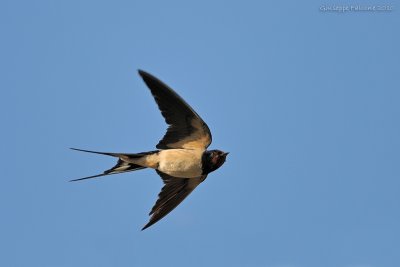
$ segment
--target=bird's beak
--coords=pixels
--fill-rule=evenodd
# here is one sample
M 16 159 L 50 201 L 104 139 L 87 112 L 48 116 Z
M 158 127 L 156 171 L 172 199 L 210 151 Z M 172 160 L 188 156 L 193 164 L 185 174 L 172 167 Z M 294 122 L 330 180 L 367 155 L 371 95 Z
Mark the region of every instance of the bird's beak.
M 221 155 L 225 157 L 229 154 L 229 153 L 230 152 L 226 152 Z

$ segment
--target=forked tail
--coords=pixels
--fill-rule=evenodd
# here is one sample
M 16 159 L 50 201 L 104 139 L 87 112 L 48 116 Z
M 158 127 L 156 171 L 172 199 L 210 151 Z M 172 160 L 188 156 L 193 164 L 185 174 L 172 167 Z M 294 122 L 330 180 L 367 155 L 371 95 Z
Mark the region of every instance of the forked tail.
M 85 150 L 73 148 L 70 148 L 73 150 L 85 152 L 98 154 L 111 156 L 119 158 L 117 164 L 113 167 L 112 168 L 107 170 L 100 174 L 95 175 L 81 178 L 77 179 L 70 180 L 70 182 L 77 181 L 94 178 L 109 175 L 122 173 L 134 171 L 143 169 L 147 167 L 145 167 L 135 164 L 127 162 L 120 158 L 138 158 L 151 154 L 158 152 L 156 151 L 144 152 L 135 154 L 119 153 L 115 153 L 101 152 Z

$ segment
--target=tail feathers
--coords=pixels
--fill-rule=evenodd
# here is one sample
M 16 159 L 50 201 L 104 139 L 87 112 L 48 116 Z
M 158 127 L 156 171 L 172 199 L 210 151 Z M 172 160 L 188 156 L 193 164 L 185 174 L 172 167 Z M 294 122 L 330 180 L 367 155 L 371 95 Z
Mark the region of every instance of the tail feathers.
M 138 153 L 135 154 L 119 153 L 100 152 L 80 149 L 72 148 L 71 149 L 73 150 L 91 153 L 106 155 L 115 157 L 119 157 L 117 164 L 113 167 L 112 168 L 105 171 L 101 174 L 85 177 L 77 179 L 70 180 L 70 182 L 77 181 L 94 178 L 104 176 L 134 171 L 143 169 L 147 167 L 145 167 L 135 164 L 126 162 L 120 158 L 137 158 L 158 152 L 159 151 L 154 151 Z
M 90 153 L 105 155 L 116 157 L 136 158 L 139 158 L 146 155 L 150 155 L 158 152 L 158 150 L 146 152 L 134 153 L 118 153 L 102 152 L 86 150 L 74 148 L 69 148 L 76 151 L 78 151 Z
M 78 151 L 90 153 L 105 155 L 116 157 L 119 157 L 119 155 L 127 155 L 129 154 L 117 153 L 102 152 L 94 151 L 86 150 L 74 148 L 69 148 L 76 151 Z
M 95 175 L 77 179 L 70 180 L 70 182 L 79 181 L 87 179 L 95 178 L 103 176 L 128 172 L 144 169 L 145 167 L 139 165 L 128 163 L 120 159 L 119 159 L 116 165 L 112 168 L 103 172 L 102 174 Z

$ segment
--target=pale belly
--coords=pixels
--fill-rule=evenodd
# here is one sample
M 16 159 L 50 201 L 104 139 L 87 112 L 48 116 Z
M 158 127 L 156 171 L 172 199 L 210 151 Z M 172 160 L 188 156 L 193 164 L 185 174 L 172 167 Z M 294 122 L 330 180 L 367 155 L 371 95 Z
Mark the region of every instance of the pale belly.
M 159 163 L 158 170 L 167 174 L 175 177 L 186 178 L 193 178 L 201 176 L 202 171 L 201 162 L 201 158 L 204 151 L 198 150 L 176 149 L 169 149 L 160 151 L 159 156 Z

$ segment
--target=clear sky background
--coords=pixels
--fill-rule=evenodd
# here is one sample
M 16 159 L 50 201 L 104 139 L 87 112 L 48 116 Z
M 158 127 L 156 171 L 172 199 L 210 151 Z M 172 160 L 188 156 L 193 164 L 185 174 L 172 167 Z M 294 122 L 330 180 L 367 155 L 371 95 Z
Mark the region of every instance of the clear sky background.
M 318 1 L 192 1 L 2 1 L 0 10 L 1 163 L 0 210 L 0 266 L 11 267 L 168 266 L 333 267 L 400 267 L 400 31 L 400 15 L 395 1 L 345 1 L 340 4 L 393 5 L 393 12 L 322 12 L 320 7 L 329 3 Z M 225 165 L 213 174 L 172 213 L 148 230 L 140 231 L 163 183 L 152 169 L 77 183 L 67 183 L 71 179 L 99 173 L 115 164 L 115 159 L 71 151 L 69 147 L 118 152 L 139 152 L 153 149 L 166 130 L 166 126 L 148 90 L 136 72 L 140 68 L 154 74 L 175 89 L 207 122 L 213 134 L 213 147 L 231 152 Z

